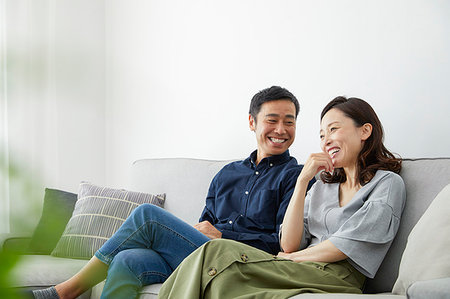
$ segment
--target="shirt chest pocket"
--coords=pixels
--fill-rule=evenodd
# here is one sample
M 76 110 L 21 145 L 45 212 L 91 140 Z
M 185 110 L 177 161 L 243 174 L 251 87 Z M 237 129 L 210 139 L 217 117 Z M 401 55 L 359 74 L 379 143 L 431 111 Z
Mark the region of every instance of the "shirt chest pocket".
M 247 211 L 249 216 L 257 220 L 261 223 L 272 225 L 275 225 L 279 202 L 278 197 L 277 190 L 259 190 L 252 198 L 248 205 Z

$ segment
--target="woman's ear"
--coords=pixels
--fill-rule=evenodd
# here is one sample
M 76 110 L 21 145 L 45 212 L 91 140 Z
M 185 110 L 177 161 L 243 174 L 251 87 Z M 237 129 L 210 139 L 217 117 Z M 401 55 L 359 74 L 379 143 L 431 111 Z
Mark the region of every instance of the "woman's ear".
M 365 123 L 361 128 L 361 140 L 365 141 L 366 140 L 371 136 L 372 130 L 372 125 L 369 123 Z
M 250 114 L 249 115 L 249 127 L 251 131 L 255 131 L 256 125 L 256 121 L 254 117 Z

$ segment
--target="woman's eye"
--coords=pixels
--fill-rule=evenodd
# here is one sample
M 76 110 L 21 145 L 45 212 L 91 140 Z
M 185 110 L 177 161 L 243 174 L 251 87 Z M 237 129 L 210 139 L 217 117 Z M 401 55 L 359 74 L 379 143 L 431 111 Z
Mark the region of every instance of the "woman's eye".
M 324 139 L 324 135 L 320 135 L 320 138 L 321 140 Z
M 331 133 L 332 132 L 336 130 L 338 128 L 334 127 L 331 127 L 333 128 L 330 128 Z

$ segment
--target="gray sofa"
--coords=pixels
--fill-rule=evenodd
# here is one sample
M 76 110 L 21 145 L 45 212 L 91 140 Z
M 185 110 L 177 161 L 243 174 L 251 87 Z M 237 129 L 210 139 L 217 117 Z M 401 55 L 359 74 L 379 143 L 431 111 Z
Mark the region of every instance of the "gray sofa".
M 444 187 L 450 183 L 450 158 L 425 159 L 405 159 L 401 175 L 405 181 L 407 192 L 407 200 L 399 231 L 388 253 L 375 278 L 367 281 L 364 295 L 332 294 L 303 294 L 294 298 L 406 298 L 406 296 L 392 294 L 391 291 L 397 277 L 402 253 L 405 248 L 409 233 L 434 198 Z M 132 165 L 130 183 L 128 189 L 156 194 L 161 193 L 167 193 L 165 208 L 186 221 L 192 224 L 196 223 L 202 210 L 209 183 L 214 175 L 226 164 L 231 161 L 217 161 L 177 158 L 170 159 L 150 159 L 138 160 Z M 13 274 L 16 279 L 14 287 L 21 288 L 41 288 L 54 285 L 70 277 L 80 269 L 87 261 L 40 255 L 24 255 Z M 420 298 L 450 298 L 450 278 L 444 278 L 412 284 L 410 289 L 412 293 L 407 297 Z M 0 236 L 0 246 L 6 249 L 13 247 L 25 247 L 29 237 L 9 234 Z M 152 285 L 142 288 L 140 298 L 156 298 L 160 285 Z M 99 298 L 103 286 L 101 282 L 91 290 L 84 294 L 79 298 Z

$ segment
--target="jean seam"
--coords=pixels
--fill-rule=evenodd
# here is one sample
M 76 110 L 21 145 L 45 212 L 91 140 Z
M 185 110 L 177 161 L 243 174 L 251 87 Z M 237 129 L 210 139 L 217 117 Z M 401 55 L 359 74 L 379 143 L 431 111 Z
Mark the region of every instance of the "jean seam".
M 131 234 L 123 241 L 113 250 L 111 250 L 110 254 L 106 255 L 102 254 L 100 255 L 102 256 L 109 261 L 109 260 L 113 260 L 108 256 L 115 255 L 122 250 L 118 250 L 122 247 L 121 246 L 129 240 L 140 231 L 141 231 L 142 228 L 154 223 L 160 227 L 166 229 L 166 230 L 171 232 L 175 235 L 184 240 L 188 243 L 194 248 L 198 248 L 198 246 L 173 229 L 171 229 L 167 226 L 162 224 L 157 221 L 153 220 L 149 220 L 147 221 L 146 221 Z M 146 248 L 152 248 L 147 246 Z
M 144 285 L 143 280 L 143 276 L 148 275 L 156 275 L 161 277 L 165 279 L 166 279 L 170 276 L 166 274 L 158 271 L 147 271 L 142 273 L 137 277 L 138 279 L 141 283 L 141 285 Z
M 109 256 L 103 254 L 100 250 L 99 248 L 95 254 L 96 257 L 101 261 L 109 266 L 111 264 L 112 260 Z

